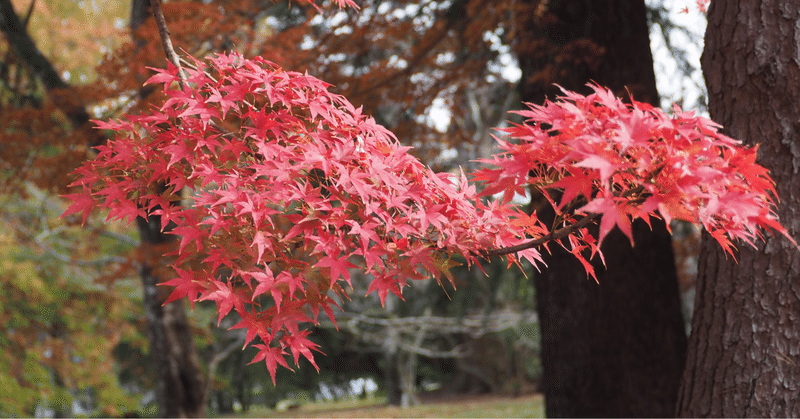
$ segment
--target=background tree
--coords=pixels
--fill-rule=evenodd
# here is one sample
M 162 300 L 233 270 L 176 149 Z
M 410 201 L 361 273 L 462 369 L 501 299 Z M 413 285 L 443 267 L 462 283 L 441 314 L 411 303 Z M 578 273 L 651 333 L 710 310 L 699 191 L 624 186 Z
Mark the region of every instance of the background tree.
M 0 217 L 7 228 L 0 237 L 0 292 L 3 302 L 0 312 L 0 368 L 0 414 L 7 416 L 60 415 L 88 414 L 117 415 L 136 409 L 136 400 L 124 391 L 114 372 L 113 350 L 122 341 L 130 340 L 136 333 L 135 317 L 129 315 L 134 303 L 129 297 L 131 282 L 121 279 L 112 283 L 104 274 L 116 273 L 120 277 L 129 277 L 131 261 L 127 258 L 107 255 L 131 250 L 131 246 L 114 231 L 91 231 L 59 222 L 58 217 L 62 203 L 31 187 L 28 197 L 21 199 L 19 195 L 2 194 L 2 211 Z M 84 248 L 63 246 L 76 240 L 83 239 Z M 74 259 L 65 252 L 80 251 L 82 259 Z
M 87 124 L 89 118 L 88 105 L 114 113 L 118 107 L 147 106 L 146 98 L 152 92 L 140 91 L 138 102 L 125 98 L 133 91 L 139 91 L 147 71 L 141 64 L 159 66 L 158 61 L 147 61 L 147 38 L 158 40 L 151 17 L 150 36 L 145 28 L 141 32 L 140 41 L 130 46 L 122 45 L 103 67 L 98 67 L 100 79 L 114 71 L 113 79 L 98 89 L 69 85 L 33 41 L 9 0 L 3 0 L 0 4 L 0 28 L 9 42 L 2 76 L 12 101 L 5 103 L 3 138 L 8 147 L 3 147 L 2 160 L 6 169 L 3 187 L 15 193 L 27 181 L 52 192 L 63 192 L 66 184 L 59 174 L 69 170 L 85 157 L 87 147 L 105 142 L 102 132 Z M 198 416 L 203 414 L 205 386 L 185 311 L 181 302 L 161 307 L 166 297 L 163 287 L 155 287 L 163 279 L 165 264 L 161 257 L 172 240 L 161 232 L 158 216 L 142 221 L 141 234 L 142 243 L 137 254 L 147 310 L 148 330 L 151 336 L 150 360 L 156 365 L 152 370 L 160 377 L 156 380 L 162 416 Z M 62 47 L 76 44 L 76 40 L 67 38 L 64 33 L 75 34 L 68 29 L 61 31 L 60 27 L 69 27 L 93 15 L 98 11 L 81 9 L 76 23 L 71 19 L 58 18 L 57 35 L 48 40 L 52 51 L 62 51 Z M 77 32 L 77 45 L 92 44 L 94 53 L 84 57 L 96 61 L 116 43 L 112 41 L 110 45 L 95 45 L 88 42 L 108 26 L 100 25 L 87 32 Z M 85 61 L 71 62 L 76 81 L 91 79 L 96 73 L 86 71 Z M 135 0 L 133 4 L 131 21 L 141 26 L 142 13 L 147 12 L 146 1 Z M 114 68 L 114 57 L 121 56 L 128 60 L 141 60 L 138 65 L 121 72 Z M 43 10 L 37 8 L 37 18 L 55 19 L 45 5 Z M 33 15 L 35 2 L 31 2 L 28 16 Z M 66 10 L 72 11 L 76 5 L 68 4 Z M 24 82 L 29 94 L 20 89 Z M 157 43 L 149 48 L 156 51 Z M 19 101 L 28 96 L 30 101 Z M 43 92 L 36 92 L 41 85 Z
M 671 238 L 664 221 L 652 221 L 652 228 L 640 220 L 633 225 L 635 248 L 619 230 L 611 233 L 604 244 L 605 266 L 597 259 L 594 264 L 598 282 L 587 281 L 584 269 L 568 251 L 554 247 L 546 257 L 547 269 L 534 276 L 542 333 L 543 383 L 548 417 L 598 416 L 613 417 L 671 416 L 674 410 L 686 346 Z M 650 47 L 646 8 L 643 0 L 619 0 L 607 2 L 527 1 L 518 30 L 512 37 L 523 74 L 519 86 L 521 99 L 525 102 L 540 103 L 558 94 L 554 82 L 570 90 L 583 90 L 587 82 L 593 81 L 610 88 L 622 97 L 630 94 L 636 100 L 659 105 Z M 540 212 L 548 203 L 534 200 L 531 211 Z
M 78 102 L 63 94 L 66 83 L 29 37 L 26 28 L 36 31 L 50 30 L 51 48 L 88 43 L 91 34 L 60 30 L 85 17 L 67 4 L 63 5 L 62 25 L 52 26 L 34 10 L 35 2 L 25 3 L 22 16 L 17 16 L 10 2 L 4 0 L 0 5 L 0 29 L 9 43 L 0 46 L 0 136 L 4 145 L 0 148 L 0 196 L 3 202 L 1 215 L 5 228 L 3 238 L 3 326 L 0 330 L 0 346 L 4 348 L 0 408 L 3 415 L 33 416 L 37 414 L 73 415 L 78 414 L 119 415 L 136 408 L 136 400 L 124 389 L 127 382 L 116 377 L 114 349 L 119 343 L 134 341 L 138 331 L 135 317 L 129 316 L 129 308 L 139 299 L 131 298 L 129 280 L 133 263 L 131 239 L 110 224 L 82 230 L 67 220 L 58 220 L 62 202 L 51 193 L 58 190 L 57 175 L 86 157 L 72 147 L 82 145 L 97 132 L 81 125 L 89 119 Z M 78 78 L 90 69 L 84 61 L 76 60 L 71 75 Z M 99 52 L 82 57 L 94 61 L 101 56 Z M 61 2 L 50 2 L 42 8 L 62 6 Z M 99 25 L 95 29 L 101 32 L 109 26 Z M 102 10 L 113 15 L 114 7 Z M 113 43 L 114 36 L 105 39 Z
M 183 301 L 166 302 L 170 291 L 159 285 L 174 274 L 169 267 L 170 259 L 163 256 L 177 248 L 176 236 L 171 234 L 171 226 L 162 224 L 161 216 L 149 213 L 136 219 L 140 238 L 140 250 L 142 255 L 139 270 L 143 290 L 145 314 L 153 368 L 157 377 L 156 395 L 158 402 L 160 416 L 199 417 L 204 416 L 210 382 L 205 381 Z M 160 1 L 152 6 L 153 0 L 132 0 L 129 24 L 133 45 L 133 55 L 141 51 L 148 51 L 152 48 L 143 32 L 137 32 L 146 21 L 152 25 L 154 21 L 152 17 L 154 9 L 161 13 Z M 152 89 L 139 89 L 139 102 L 147 102 Z M 131 78 L 141 81 L 143 74 Z M 164 184 L 156 187 L 164 188 Z
M 757 249 L 742 248 L 734 258 L 725 256 L 712 246 L 708 236 L 704 234 L 688 356 L 678 406 L 678 415 L 688 417 L 787 417 L 800 415 L 796 401 L 800 377 L 797 373 L 799 336 L 795 321 L 800 303 L 798 252 L 786 242 L 769 236 Z M 796 52 L 800 6 L 794 2 L 766 0 L 755 2 L 728 0 L 714 0 L 710 5 L 702 66 L 709 93 L 710 116 L 723 125 L 727 133 L 751 144 L 759 144 L 759 155 L 777 183 L 777 192 L 781 198 L 779 214 L 794 237 L 800 234 L 800 220 L 797 215 L 800 202 L 797 185 L 798 143 L 800 136 L 797 121 L 800 116 L 800 70 Z

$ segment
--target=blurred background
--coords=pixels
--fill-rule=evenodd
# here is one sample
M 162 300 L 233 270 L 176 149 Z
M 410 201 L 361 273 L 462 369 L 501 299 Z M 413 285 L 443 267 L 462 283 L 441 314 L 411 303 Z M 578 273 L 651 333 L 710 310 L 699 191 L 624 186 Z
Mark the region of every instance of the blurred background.
M 438 398 L 482 394 L 513 396 L 541 392 L 548 384 L 543 375 L 539 318 L 543 300 L 537 299 L 536 270 L 492 262 L 481 269 L 453 268 L 457 287 L 441 286 L 434 279 L 418 281 L 404 291 L 404 302 L 391 295 L 384 309 L 375 294 L 362 298 L 370 281 L 354 271 L 352 300 L 342 302 L 343 312 L 337 315 L 338 330 L 327 321 L 315 326 L 312 338 L 326 355 L 317 357 L 319 373 L 306 362 L 294 371 L 280 370 L 274 387 L 263 364 L 248 365 L 256 351 L 241 350 L 245 336 L 228 328 L 239 321 L 231 313 L 218 328 L 213 304 L 159 306 L 156 283 L 171 278 L 163 254 L 171 241 L 153 232 L 153 220 L 128 225 L 105 222 L 103 213 L 92 217 L 82 227 L 80 218 L 62 218 L 71 171 L 93 155 L 92 147 L 108 139 L 89 122 L 152 109 L 164 96 L 142 83 L 153 73 L 147 68 L 167 65 L 147 0 L 0 0 L 0 272 L 0 416 L 219 416 L 330 400 L 359 399 L 407 407 Z M 615 1 L 624 18 L 599 20 L 574 2 L 457 0 L 362 1 L 357 12 L 321 2 L 322 12 L 294 1 L 168 1 L 163 8 L 176 47 L 194 56 L 236 50 L 247 56 L 261 55 L 287 69 L 309 73 L 325 81 L 396 134 L 417 156 L 440 172 L 475 169 L 475 159 L 490 156 L 497 128 L 517 119 L 507 112 L 555 93 L 553 82 L 577 90 L 600 72 L 626 73 L 603 63 L 614 50 L 632 46 L 599 38 L 598 33 L 630 30 L 635 20 L 625 10 L 644 10 L 634 18 L 646 23 L 646 32 L 625 35 L 643 42 L 646 51 L 628 63 L 633 70 L 653 64 L 657 94 L 625 84 L 635 99 L 705 111 L 705 92 L 698 64 L 705 18 L 687 1 Z M 699 238 L 691 225 L 675 225 L 673 243 L 684 320 L 688 325 Z M 621 97 L 629 94 L 621 87 L 608 85 Z

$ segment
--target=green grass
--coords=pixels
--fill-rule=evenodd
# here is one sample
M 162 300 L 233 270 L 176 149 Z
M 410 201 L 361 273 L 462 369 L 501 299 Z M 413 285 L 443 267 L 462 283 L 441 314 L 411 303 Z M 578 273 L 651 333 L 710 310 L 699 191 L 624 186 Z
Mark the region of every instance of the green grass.
M 494 417 L 544 417 L 544 407 L 542 394 L 520 396 L 516 398 L 499 396 L 475 396 L 453 397 L 446 400 L 429 401 L 423 404 L 405 409 L 399 407 L 387 406 L 383 401 L 355 400 L 332 402 L 310 403 L 304 404 L 298 408 L 282 412 L 273 410 L 256 408 L 250 410 L 246 416 L 268 418 L 289 417 L 367 418 L 432 417 L 442 418 L 475 417 L 489 418 Z

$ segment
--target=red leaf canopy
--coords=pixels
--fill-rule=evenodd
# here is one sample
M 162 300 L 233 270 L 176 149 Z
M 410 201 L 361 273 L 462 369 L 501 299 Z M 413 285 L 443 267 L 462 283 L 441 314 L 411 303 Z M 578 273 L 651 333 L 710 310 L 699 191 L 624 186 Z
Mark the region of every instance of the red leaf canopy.
M 486 186 L 483 195 L 502 194 L 502 199 L 482 201 L 464 175 L 435 173 L 409 154 L 391 134 L 341 96 L 329 92 L 327 84 L 311 76 L 285 71 L 261 58 L 249 60 L 232 53 L 193 61 L 184 89 L 178 87 L 177 69 L 159 70 L 148 82 L 163 84 L 167 101 L 153 113 L 110 122 L 97 122 L 98 127 L 115 131 L 119 137 L 98 148 L 99 154 L 75 172 L 80 192 L 67 196 L 74 202 L 66 212 L 87 215 L 98 206 L 109 210 L 109 219 L 159 216 L 180 239 L 175 277 L 164 284 L 175 287 L 169 299 L 214 300 L 221 319 L 234 309 L 243 320 L 235 327 L 247 329 L 247 344 L 259 337 L 257 361 L 264 360 L 272 376 L 290 353 L 296 363 L 301 355 L 313 363 L 314 346 L 299 323 L 315 322 L 321 309 L 333 320 L 334 295 L 347 296 L 339 281 L 350 282 L 350 268 L 359 267 L 374 278 L 368 292 L 377 291 L 382 303 L 390 292 L 399 296 L 408 279 L 448 276 L 454 254 L 476 263 L 478 255 L 508 254 L 509 264 L 521 257 L 535 263 L 542 261 L 536 247 L 553 240 L 573 253 L 593 276 L 587 257 L 594 257 L 607 233 L 616 227 L 631 238 L 631 219 L 658 216 L 700 223 L 731 253 L 733 238 L 753 244 L 765 227 L 789 236 L 774 216 L 774 185 L 766 170 L 754 162 L 758 150 L 741 148 L 738 142 L 719 133 L 715 123 L 676 108 L 672 117 L 648 105 L 635 102 L 629 106 L 598 85 L 589 97 L 566 91 L 563 98 L 519 112 L 528 121 L 505 130 L 512 140 L 498 140 L 502 152 L 484 162 L 496 166 L 473 175 Z M 510 201 L 517 194 L 524 194 L 531 188 L 542 193 L 557 212 L 556 224 L 547 227 L 535 216 L 516 210 Z M 585 227 L 599 217 L 600 235 L 596 240 Z
M 133 220 L 136 216 L 161 215 L 163 224 L 174 223 L 173 233 L 180 236 L 176 277 L 166 284 L 176 287 L 169 299 L 215 300 L 221 317 L 236 309 L 248 331 L 248 343 L 257 336 L 268 346 L 261 346 L 260 359 L 265 359 L 273 375 L 285 346 L 296 360 L 299 353 L 310 359 L 309 344 L 296 324 L 315 320 L 321 308 L 333 319 L 331 292 L 343 294 L 339 281 L 350 282 L 349 268 L 358 266 L 374 278 L 369 291 L 377 291 L 383 302 L 389 292 L 399 295 L 407 280 L 441 275 L 451 264 L 448 260 L 457 253 L 474 263 L 479 249 L 517 244 L 523 240 L 506 227 L 511 209 L 494 206 L 486 209 L 477 199 L 475 189 L 463 175 L 435 174 L 401 147 L 393 135 L 340 96 L 330 93 L 327 84 L 313 77 L 283 70 L 260 58 L 249 60 L 235 54 L 215 56 L 188 69 L 188 85 L 182 90 L 177 87 L 177 69 L 159 70 L 148 82 L 163 84 L 167 99 L 162 107 L 148 115 L 130 116 L 121 121 L 97 122 L 99 128 L 114 130 L 119 137 L 98 148 L 100 154 L 77 171 L 80 193 L 69 196 L 75 203 L 68 211 L 87 214 L 96 206 L 107 208 L 111 219 Z M 534 249 L 524 253 L 525 257 L 539 256 Z
M 718 132 L 719 126 L 712 121 L 674 107 L 673 117 L 645 103 L 626 104 L 602 87 L 592 86 L 596 93 L 585 96 L 564 90 L 564 97 L 517 113 L 527 118 L 524 124 L 511 127 L 505 131 L 519 142 L 500 142 L 503 152 L 484 162 L 497 167 L 479 172 L 474 178 L 487 184 L 486 194 L 503 193 L 508 201 L 508 191 L 534 187 L 547 197 L 560 216 L 559 220 L 569 226 L 590 213 L 600 217 L 599 243 L 616 226 L 632 240 L 630 224 L 632 218 L 660 215 L 668 222 L 674 218 L 702 225 L 733 256 L 732 240 L 742 240 L 751 245 L 761 237 L 759 228 L 776 230 L 794 242 L 777 220 L 774 210 L 775 185 L 765 168 L 755 163 L 757 148 L 742 148 L 739 142 Z

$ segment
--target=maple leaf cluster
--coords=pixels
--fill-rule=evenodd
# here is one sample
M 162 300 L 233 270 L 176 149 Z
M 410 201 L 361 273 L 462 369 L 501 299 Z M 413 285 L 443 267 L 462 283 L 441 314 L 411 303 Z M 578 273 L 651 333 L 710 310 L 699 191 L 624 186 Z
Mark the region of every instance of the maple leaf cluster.
M 481 170 L 474 179 L 486 183 L 485 194 L 504 193 L 503 200 L 508 202 L 514 193 L 523 193 L 529 186 L 542 193 L 556 212 L 556 222 L 574 226 L 587 216 L 600 217 L 598 245 L 613 228 L 617 227 L 633 242 L 630 220 L 658 215 L 669 223 L 673 218 L 700 224 L 733 256 L 733 240 L 741 240 L 755 247 L 754 240 L 762 238 L 759 228 L 772 229 L 794 241 L 776 219 L 774 183 L 765 168 L 755 163 L 758 147 L 743 148 L 738 141 L 719 133 L 717 123 L 674 106 L 672 117 L 651 105 L 634 101 L 629 105 L 602 87 L 593 85 L 594 93 L 587 96 L 564 90 L 562 98 L 539 105 L 528 104 L 530 109 L 517 112 L 527 120 L 504 130 L 517 142 L 498 141 L 503 152 L 483 161 L 497 168 Z M 592 269 L 578 253 L 588 247 L 597 252 L 594 240 L 579 229 L 566 246 L 583 262 L 590 274 Z
M 118 137 L 97 148 L 99 155 L 76 170 L 78 192 L 67 196 L 72 202 L 65 214 L 82 213 L 84 221 L 96 207 L 108 209 L 108 218 L 132 221 L 137 217 L 159 216 L 169 232 L 178 236 L 176 277 L 162 284 L 175 287 L 168 300 L 215 301 L 220 320 L 234 309 L 243 320 L 233 327 L 246 329 L 246 343 L 260 349 L 253 362 L 264 360 L 274 380 L 277 365 L 288 367 L 286 356 L 305 357 L 315 366 L 312 351 L 318 350 L 300 324 L 317 321 L 321 309 L 334 321 L 335 297 L 345 298 L 351 268 L 359 268 L 372 278 L 368 293 L 376 291 L 383 303 L 390 292 L 399 296 L 409 279 L 449 276 L 455 254 L 474 264 L 480 255 L 506 254 L 510 264 L 522 259 L 541 264 L 538 246 L 553 241 L 572 252 L 594 276 L 589 262 L 610 230 L 617 227 L 632 240 L 631 219 L 657 216 L 700 223 L 731 253 L 734 238 L 753 244 L 763 226 L 789 236 L 773 214 L 775 187 L 765 168 L 755 164 L 756 148 L 741 148 L 738 142 L 719 133 L 715 123 L 676 108 L 672 117 L 649 105 L 635 102 L 628 105 L 600 86 L 589 97 L 566 91 L 563 98 L 519 112 L 527 121 L 504 130 L 513 141 L 498 139 L 501 152 L 483 162 L 495 166 L 476 173 L 473 180 L 486 184 L 482 195 L 503 194 L 500 199 L 482 199 L 465 175 L 435 173 L 409 154 L 391 133 L 315 77 L 281 69 L 260 57 L 250 60 L 236 54 L 211 56 L 204 62 L 192 58 L 183 83 L 175 67 L 157 71 L 147 82 L 163 84 L 166 102 L 152 113 L 108 122 L 96 121 L 99 128 L 115 131 Z M 532 189 L 542 194 L 556 211 L 556 222 L 550 226 L 514 207 L 512 198 Z M 585 227 L 599 219 L 599 236 L 595 239 Z
M 66 213 L 82 213 L 84 220 L 97 206 L 109 210 L 108 219 L 133 220 L 137 217 L 158 216 L 180 240 L 177 252 L 176 277 L 162 284 L 175 287 L 167 302 L 187 296 L 191 301 L 208 300 L 216 302 L 220 320 L 234 309 L 243 320 L 234 327 L 247 329 L 246 346 L 257 337 L 263 342 L 254 361 L 264 359 L 273 378 L 278 364 L 289 368 L 284 357 L 288 348 L 296 364 L 301 354 L 314 364 L 312 353 L 316 348 L 299 324 L 316 321 L 321 309 L 333 320 L 334 295 L 347 296 L 340 282 L 350 283 L 350 268 L 358 267 L 373 278 L 368 292 L 377 291 L 382 303 L 390 292 L 399 296 L 408 280 L 448 275 L 454 253 L 473 263 L 478 249 L 519 244 L 523 238 L 507 228 L 511 211 L 506 207 L 483 205 L 465 175 L 435 173 L 406 152 L 393 135 L 341 96 L 330 93 L 327 84 L 309 75 L 284 71 L 264 59 L 247 60 L 235 54 L 210 57 L 206 63 L 196 60 L 187 69 L 187 85 L 181 90 L 176 67 L 158 71 L 147 83 L 161 83 L 168 99 L 153 113 L 108 122 L 96 121 L 98 128 L 115 131 L 118 137 L 97 148 L 99 155 L 76 170 L 78 192 L 67 196 L 72 202 Z M 535 258 L 539 255 L 533 248 L 522 256 Z

